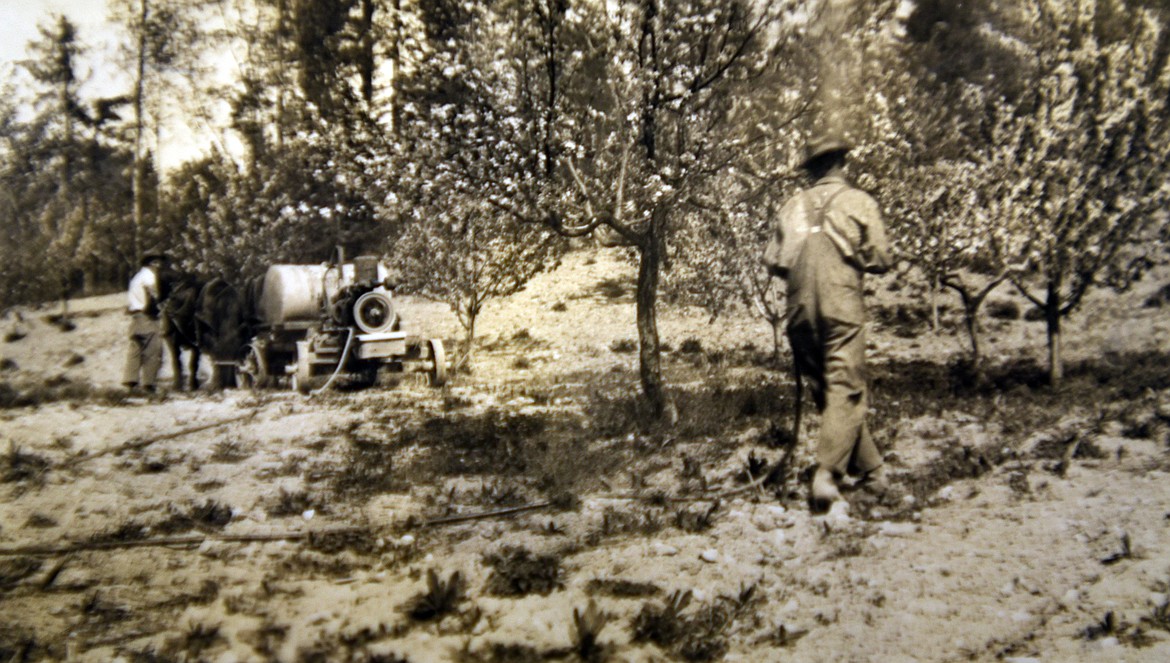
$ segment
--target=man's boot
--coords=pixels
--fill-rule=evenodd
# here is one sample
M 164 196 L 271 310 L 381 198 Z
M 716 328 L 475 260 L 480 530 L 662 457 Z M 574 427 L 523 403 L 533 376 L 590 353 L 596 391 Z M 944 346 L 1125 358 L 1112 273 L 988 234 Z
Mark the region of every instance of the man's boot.
M 841 497 L 831 470 L 819 466 L 814 475 L 811 488 L 811 504 L 813 512 L 827 512 L 834 502 Z
M 874 495 L 880 496 L 889 491 L 891 487 L 888 473 L 884 464 L 865 473 L 858 479 L 857 486 Z

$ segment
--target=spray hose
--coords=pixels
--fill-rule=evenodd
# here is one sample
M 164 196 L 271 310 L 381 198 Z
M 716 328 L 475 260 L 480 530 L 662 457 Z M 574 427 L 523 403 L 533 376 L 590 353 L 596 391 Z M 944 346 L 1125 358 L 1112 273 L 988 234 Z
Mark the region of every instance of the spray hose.
M 354 330 L 350 327 L 347 331 L 347 336 L 346 341 L 336 368 L 327 381 L 319 388 L 308 393 L 310 397 L 318 395 L 328 389 L 344 367 L 348 358 L 349 352 L 354 335 Z

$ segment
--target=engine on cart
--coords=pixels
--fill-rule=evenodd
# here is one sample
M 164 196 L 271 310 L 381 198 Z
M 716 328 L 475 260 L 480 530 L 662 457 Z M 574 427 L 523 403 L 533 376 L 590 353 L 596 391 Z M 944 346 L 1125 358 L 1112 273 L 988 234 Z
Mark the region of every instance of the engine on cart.
M 380 371 L 425 373 L 429 383 L 435 386 L 443 384 L 446 378 L 445 355 L 441 341 L 410 336 L 404 330 L 393 303 L 387 268 L 374 257 L 362 256 L 350 262 L 325 265 L 272 265 L 265 276 L 259 304 L 260 327 L 240 372 L 256 386 L 270 385 L 286 377 L 293 387 L 303 391 L 322 388 L 339 380 L 369 384 L 376 381 Z

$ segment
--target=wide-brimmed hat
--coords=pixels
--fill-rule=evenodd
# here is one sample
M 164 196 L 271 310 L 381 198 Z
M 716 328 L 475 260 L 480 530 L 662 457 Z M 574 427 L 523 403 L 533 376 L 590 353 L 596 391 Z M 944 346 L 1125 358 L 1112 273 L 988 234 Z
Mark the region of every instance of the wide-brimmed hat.
M 834 153 L 847 153 L 852 147 L 842 134 L 832 131 L 811 135 L 807 142 L 804 159 L 801 164 L 805 169 L 815 160 L 823 156 Z
M 165 261 L 169 260 L 169 255 L 163 250 L 159 248 L 151 248 L 144 251 L 141 260 L 141 265 L 145 266 L 154 260 Z

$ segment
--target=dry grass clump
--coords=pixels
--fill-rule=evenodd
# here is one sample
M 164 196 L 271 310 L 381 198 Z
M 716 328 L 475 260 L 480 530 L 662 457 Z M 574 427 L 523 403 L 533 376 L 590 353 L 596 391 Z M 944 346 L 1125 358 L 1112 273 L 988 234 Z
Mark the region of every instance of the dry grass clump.
M 174 509 L 173 504 L 171 515 L 154 526 L 153 530 L 161 534 L 177 534 L 195 530 L 206 532 L 222 530 L 232 519 L 232 507 L 211 500 L 207 500 L 201 504 L 194 505 L 184 511 Z
M 631 624 L 635 641 L 648 641 L 671 652 L 678 658 L 688 661 L 713 661 L 722 659 L 728 648 L 726 634 L 741 617 L 753 614 L 762 598 L 757 592 L 757 585 L 742 586 L 736 596 L 720 596 L 717 601 L 701 606 L 691 614 L 684 614 L 693 597 L 691 591 L 676 591 L 663 603 L 644 603 L 642 609 L 634 618 Z
M 40 570 L 42 566 L 41 560 L 31 557 L 15 557 L 11 558 L 0 558 L 0 592 L 9 590 L 13 588 L 26 578 Z
M 545 595 L 563 587 L 561 563 L 560 557 L 554 554 L 542 555 L 535 555 L 525 548 L 508 546 L 500 553 L 487 556 L 485 560 L 493 569 L 485 586 L 487 593 L 497 596 L 518 597 L 533 594 Z
M 231 438 L 225 438 L 216 443 L 210 458 L 211 462 L 226 463 L 235 463 L 240 462 L 250 457 L 254 452 L 252 446 L 244 443 L 237 439 Z
M 586 585 L 586 592 L 617 598 L 642 598 L 656 596 L 662 591 L 660 587 L 652 583 L 637 582 L 618 578 L 595 578 Z
M 350 435 L 350 445 L 345 451 L 341 467 L 333 477 L 331 487 L 337 494 L 347 498 L 366 497 L 400 489 L 408 485 L 396 475 L 394 459 L 395 446 L 386 441 L 366 439 Z
M 14 442 L 9 441 L 7 453 L 0 454 L 0 481 L 7 483 L 30 483 L 36 485 L 42 484 L 45 473 L 52 467 L 46 457 L 25 451 Z
M 321 513 L 326 513 L 328 509 L 326 504 L 303 490 L 288 490 L 282 487 L 276 500 L 267 510 L 267 514 L 271 517 L 280 517 L 299 516 L 310 510 Z
M 454 571 L 445 580 L 433 569 L 428 569 L 426 590 L 412 597 L 403 607 L 403 611 L 412 619 L 418 621 L 428 621 L 441 619 L 445 616 L 456 612 L 460 603 L 466 598 L 466 584 L 459 571 Z
M 42 381 L 21 380 L 14 382 L 6 381 L 0 382 L 0 409 L 6 409 L 37 406 L 62 401 L 81 401 L 114 404 L 123 401 L 124 393 L 118 389 L 94 386 L 86 382 L 76 381 L 62 375 Z

